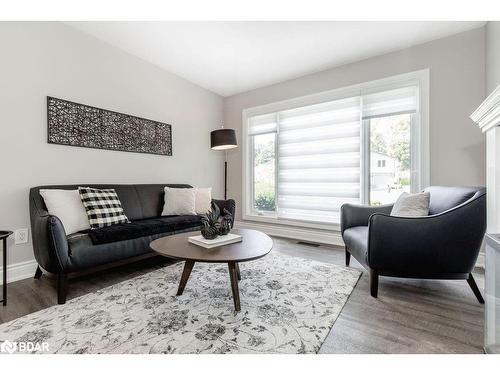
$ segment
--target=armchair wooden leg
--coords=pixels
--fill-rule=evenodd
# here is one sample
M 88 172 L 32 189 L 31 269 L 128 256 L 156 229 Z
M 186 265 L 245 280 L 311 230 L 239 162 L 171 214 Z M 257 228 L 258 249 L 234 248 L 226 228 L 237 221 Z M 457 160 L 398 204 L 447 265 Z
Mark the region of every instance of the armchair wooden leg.
M 378 292 L 378 280 L 379 276 L 377 271 L 372 269 L 370 269 L 370 293 L 372 297 L 377 298 Z
M 66 300 L 67 288 L 67 275 L 62 273 L 61 273 L 57 275 L 57 296 L 58 304 L 65 304 Z
M 351 255 L 348 250 L 346 246 L 345 249 L 345 262 L 346 266 L 349 266 L 350 264 L 350 259 Z
M 37 268 L 35 272 L 34 279 L 40 279 L 43 274 L 42 270 L 41 270 L 40 266 L 37 266 Z
M 474 294 L 478 300 L 480 304 L 484 304 L 484 300 L 478 287 L 474 279 L 472 274 L 470 273 L 468 278 L 467 281 Z

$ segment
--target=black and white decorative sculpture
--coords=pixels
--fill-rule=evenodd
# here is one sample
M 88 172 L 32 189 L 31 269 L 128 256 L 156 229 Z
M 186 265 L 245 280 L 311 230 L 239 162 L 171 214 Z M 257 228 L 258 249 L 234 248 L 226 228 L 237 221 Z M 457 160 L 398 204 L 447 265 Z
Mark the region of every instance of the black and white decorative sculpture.
M 209 240 L 214 239 L 219 235 L 220 223 L 219 219 L 220 211 L 219 207 L 215 204 L 212 204 L 212 210 L 206 213 L 201 219 L 202 228 L 201 229 L 201 233 L 204 238 Z
M 229 233 L 231 229 L 232 223 L 232 216 L 230 212 L 224 208 L 223 210 L 224 214 L 219 218 L 220 222 L 219 235 L 225 235 Z
M 102 109 L 52 97 L 47 97 L 48 127 L 48 143 L 82 147 L 121 151 L 154 154 L 172 156 L 172 136 L 171 125 L 138 117 Z

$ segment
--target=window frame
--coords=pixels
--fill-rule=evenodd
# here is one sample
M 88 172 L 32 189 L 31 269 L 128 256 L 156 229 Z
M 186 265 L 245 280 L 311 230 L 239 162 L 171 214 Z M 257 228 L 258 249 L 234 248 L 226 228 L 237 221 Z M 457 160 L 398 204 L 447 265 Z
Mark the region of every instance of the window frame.
M 257 215 L 253 209 L 254 194 L 253 189 L 253 157 L 250 153 L 253 149 L 253 136 L 248 135 L 248 121 L 250 117 L 326 102 L 356 96 L 366 95 L 375 92 L 389 90 L 412 85 L 418 85 L 417 112 L 412 116 L 411 133 L 411 181 L 412 191 L 418 191 L 429 185 L 430 178 L 429 155 L 429 68 L 417 71 L 393 76 L 346 87 L 244 109 L 242 113 L 242 216 L 243 220 L 330 230 L 338 230 L 340 226 L 339 222 L 334 224 L 282 218 L 278 217 L 279 205 L 278 189 L 279 165 L 279 125 L 276 130 L 275 153 L 275 186 L 276 208 L 274 212 L 270 211 Z M 365 204 L 369 202 L 370 139 L 369 134 L 369 120 L 364 120 L 360 113 L 360 203 Z M 252 138 L 252 142 L 248 141 Z

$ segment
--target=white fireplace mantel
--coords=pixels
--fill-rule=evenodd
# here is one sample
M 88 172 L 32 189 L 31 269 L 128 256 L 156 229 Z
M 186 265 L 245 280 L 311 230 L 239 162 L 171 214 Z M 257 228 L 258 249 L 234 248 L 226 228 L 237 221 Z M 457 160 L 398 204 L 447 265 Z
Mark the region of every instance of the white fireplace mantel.
M 485 311 L 485 352 L 490 353 L 500 353 L 500 318 L 500 286 L 498 273 L 500 264 L 500 258 L 496 249 L 500 241 L 500 198 L 500 84 L 479 106 L 470 117 L 486 135 L 486 174 L 487 196 L 487 231 L 497 235 L 488 236 L 485 263 L 485 298 L 486 302 Z
M 490 233 L 500 233 L 500 138 L 500 84 L 479 106 L 470 117 L 480 128 L 486 134 L 486 176 L 487 198 L 487 231 Z
M 483 132 L 485 132 L 497 126 L 500 126 L 500 84 L 481 104 L 470 116 L 470 117 L 480 128 Z

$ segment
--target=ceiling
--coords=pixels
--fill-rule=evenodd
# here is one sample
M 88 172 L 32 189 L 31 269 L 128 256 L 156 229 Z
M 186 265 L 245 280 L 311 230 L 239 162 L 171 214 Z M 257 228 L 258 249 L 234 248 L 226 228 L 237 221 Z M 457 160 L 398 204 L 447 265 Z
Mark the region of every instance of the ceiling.
M 482 26 L 485 22 L 423 21 L 355 21 L 343 22 L 339 21 L 317 22 L 294 21 L 250 22 L 180 22 L 93 22 L 67 22 L 67 24 L 160 67 L 185 79 L 225 97 L 359 60 L 386 53 Z

